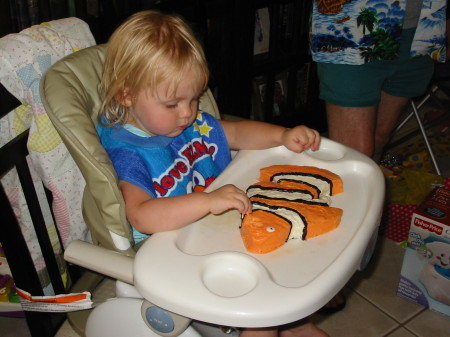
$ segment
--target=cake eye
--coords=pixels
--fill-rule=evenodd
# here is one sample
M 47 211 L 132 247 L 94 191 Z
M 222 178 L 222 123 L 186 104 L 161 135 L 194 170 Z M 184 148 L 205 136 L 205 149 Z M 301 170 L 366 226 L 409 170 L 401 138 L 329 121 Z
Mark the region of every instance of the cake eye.
M 274 227 L 268 226 L 267 228 L 266 226 L 266 231 L 270 232 L 274 232 L 276 229 Z

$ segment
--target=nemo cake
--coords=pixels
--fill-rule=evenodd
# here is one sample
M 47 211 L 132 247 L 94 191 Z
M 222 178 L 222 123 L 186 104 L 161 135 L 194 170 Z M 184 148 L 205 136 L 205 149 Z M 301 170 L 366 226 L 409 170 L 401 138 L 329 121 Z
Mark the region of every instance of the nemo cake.
M 305 240 L 325 233 L 334 229 L 339 225 L 343 211 L 338 208 L 330 207 L 331 200 L 330 196 L 344 191 L 342 181 L 338 175 L 326 170 L 308 166 L 277 165 L 260 169 L 260 182 L 252 185 L 247 189 L 247 193 L 253 205 L 252 212 L 243 217 L 240 230 L 242 239 L 247 250 L 252 253 L 263 254 L 277 249 L 290 239 L 298 239 Z

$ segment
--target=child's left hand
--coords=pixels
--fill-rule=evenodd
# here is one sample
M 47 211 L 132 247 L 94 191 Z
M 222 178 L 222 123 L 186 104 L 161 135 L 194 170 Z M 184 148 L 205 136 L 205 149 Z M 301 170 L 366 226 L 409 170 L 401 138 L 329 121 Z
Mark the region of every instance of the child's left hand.
M 305 150 L 310 149 L 314 151 L 318 150 L 320 143 L 320 134 L 315 130 L 302 125 L 290 129 L 286 129 L 282 135 L 282 144 L 291 151 L 299 153 Z

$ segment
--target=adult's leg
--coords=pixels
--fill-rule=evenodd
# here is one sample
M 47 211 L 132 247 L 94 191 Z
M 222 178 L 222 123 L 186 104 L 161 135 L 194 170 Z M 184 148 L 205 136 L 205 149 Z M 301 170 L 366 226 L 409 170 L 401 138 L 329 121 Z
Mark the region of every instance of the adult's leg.
M 239 335 L 241 337 L 278 337 L 278 329 L 276 328 L 245 328 L 247 329 L 243 329 Z
M 398 118 L 410 99 L 406 97 L 401 97 L 395 96 L 382 92 L 381 97 L 376 116 L 376 124 L 375 133 L 374 152 L 373 159 L 378 162 L 381 158 L 384 148 L 390 139 L 392 134 L 392 132 L 397 124 Z
M 360 151 L 370 157 L 372 157 L 374 153 L 374 147 L 376 120 L 376 106 L 366 107 L 344 107 L 328 103 L 326 105 L 328 129 L 329 138 Z
M 332 314 L 336 312 L 340 311 L 345 308 L 346 304 L 346 298 L 342 291 L 340 290 L 337 294 L 320 309 L 317 311 L 319 314 L 328 315 Z
M 290 326 L 290 327 L 286 329 L 282 329 L 280 332 L 280 337 L 330 337 L 327 333 L 317 327 L 313 324 L 309 322 L 307 323 L 300 323 L 299 325 L 295 326 Z
M 317 327 L 313 324 L 304 320 L 300 320 L 300 321 L 283 326 L 278 327 L 266 328 L 247 328 L 242 330 L 239 336 L 242 337 L 302 337 L 331 337 L 326 333 Z
M 380 77 L 380 69 L 372 69 L 365 65 L 360 66 L 322 63 L 318 62 L 318 75 L 320 79 L 320 98 L 326 101 L 326 105 L 328 129 L 328 137 L 331 139 L 356 149 L 369 156 L 373 155 L 375 125 L 376 121 L 375 115 L 382 81 Z M 327 315 L 345 308 L 346 302 L 345 295 L 340 291 L 322 308 L 317 312 Z M 369 107 L 345 107 L 346 104 L 365 106 L 369 105 Z

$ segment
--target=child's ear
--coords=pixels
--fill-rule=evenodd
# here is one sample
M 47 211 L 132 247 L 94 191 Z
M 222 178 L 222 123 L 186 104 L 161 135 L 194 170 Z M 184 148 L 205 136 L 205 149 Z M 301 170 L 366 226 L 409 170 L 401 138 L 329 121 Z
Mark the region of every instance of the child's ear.
M 133 102 L 133 97 L 129 90 L 128 89 L 124 89 L 116 93 L 115 98 L 120 104 L 127 107 L 131 107 Z

